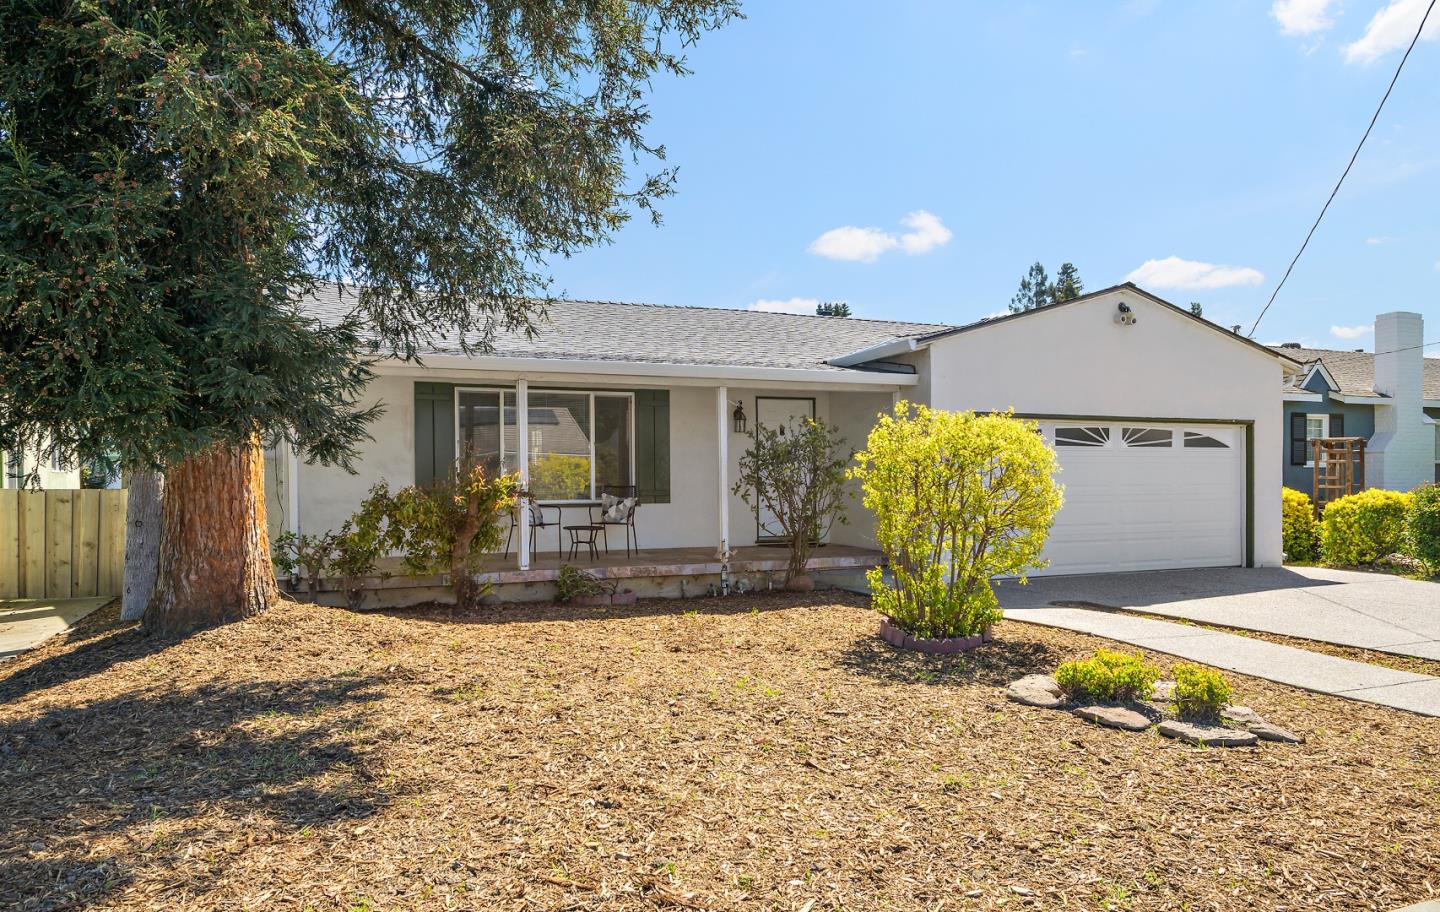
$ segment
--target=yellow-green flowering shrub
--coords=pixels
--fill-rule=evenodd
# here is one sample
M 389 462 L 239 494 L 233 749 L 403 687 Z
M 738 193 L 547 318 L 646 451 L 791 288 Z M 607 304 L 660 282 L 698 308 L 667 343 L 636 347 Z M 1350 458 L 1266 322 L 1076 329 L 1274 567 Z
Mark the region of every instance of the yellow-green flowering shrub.
M 1070 699 L 1110 701 L 1148 698 L 1153 695 L 1154 686 L 1160 675 L 1158 668 L 1144 660 L 1141 654 L 1102 649 L 1098 649 L 1090 658 L 1062 663 L 1055 672 L 1056 683 Z
M 1321 557 L 1326 564 L 1342 566 L 1366 565 L 1402 550 L 1405 543 L 1407 513 L 1412 499 L 1410 494 L 1382 489 L 1370 489 L 1334 500 L 1326 505 L 1321 523 L 1320 538 Z
M 1291 562 L 1307 563 L 1316 560 L 1319 552 L 1319 523 L 1315 515 L 1313 504 L 1309 496 L 1297 490 L 1286 487 L 1282 489 L 1282 547 L 1287 560 Z
M 1409 543 L 1414 557 L 1426 565 L 1430 573 L 1440 572 L 1440 484 L 1422 485 L 1412 492 L 1412 501 L 1407 517 L 1407 528 Z
M 875 608 L 916 637 L 970 636 L 998 620 L 998 603 L 989 580 L 996 575 L 1019 575 L 1043 565 L 1039 557 L 1063 495 L 1054 478 L 1056 456 L 1032 423 L 1014 418 L 1010 413 L 981 415 L 970 412 L 947 412 L 901 402 L 891 415 L 881 415 L 850 475 L 861 482 L 865 506 L 876 515 L 876 540 L 886 556 L 893 583 L 877 568 L 868 574 Z
M 1231 701 L 1231 691 L 1229 685 L 1218 671 L 1189 663 L 1175 665 L 1173 671 L 1175 682 L 1174 700 L 1178 714 L 1182 719 L 1217 720 L 1225 706 Z

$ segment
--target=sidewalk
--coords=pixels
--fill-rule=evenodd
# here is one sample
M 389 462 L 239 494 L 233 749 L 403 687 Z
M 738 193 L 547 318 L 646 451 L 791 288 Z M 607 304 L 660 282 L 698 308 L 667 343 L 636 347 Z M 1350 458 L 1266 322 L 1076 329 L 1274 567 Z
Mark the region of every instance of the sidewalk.
M 1440 679 L 1333 657 L 1238 635 L 1122 614 L 1076 608 L 1036 607 L 1004 609 L 1005 619 L 1087 633 L 1239 673 L 1322 693 L 1440 717 Z
M 12 599 L 0 600 L 0 663 L 37 646 L 50 637 L 63 632 L 79 620 L 113 600 L 109 597 L 73 599 Z

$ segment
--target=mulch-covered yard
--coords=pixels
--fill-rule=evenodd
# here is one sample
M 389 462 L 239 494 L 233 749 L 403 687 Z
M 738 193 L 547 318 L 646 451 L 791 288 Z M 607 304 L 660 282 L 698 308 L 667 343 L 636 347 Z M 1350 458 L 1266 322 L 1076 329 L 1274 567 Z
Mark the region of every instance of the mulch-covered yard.
M 1308 738 L 1304 745 L 1206 751 L 1156 737 L 1101 730 L 1065 714 L 1006 702 L 1003 685 L 1104 644 L 1094 638 L 1007 622 L 995 643 L 957 659 L 895 652 L 874 637 L 875 619 L 859 598 L 820 593 L 649 603 L 630 609 L 514 608 L 502 611 L 365 614 L 293 605 L 176 643 L 148 640 L 104 610 L 66 638 L 0 667 L 0 907 L 24 909 L 574 909 L 953 910 L 976 909 L 1391 909 L 1440 894 L 1440 721 L 1236 678 L 1239 699 Z

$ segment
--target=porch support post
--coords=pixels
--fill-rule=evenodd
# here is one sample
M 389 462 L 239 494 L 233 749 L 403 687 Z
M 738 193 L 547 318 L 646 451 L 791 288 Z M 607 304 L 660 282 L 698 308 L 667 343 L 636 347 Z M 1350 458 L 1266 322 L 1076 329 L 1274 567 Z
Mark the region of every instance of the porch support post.
M 718 467 L 717 503 L 718 513 L 719 551 L 723 552 L 729 549 L 729 532 L 728 499 L 729 492 L 728 475 L 728 387 L 722 386 L 716 389 L 717 447 Z
M 516 379 L 516 457 L 521 489 L 528 492 L 530 485 L 529 465 L 528 392 L 528 380 Z M 517 551 L 520 570 L 529 570 L 531 561 L 530 542 L 530 511 L 528 503 L 517 504 L 519 544 Z M 501 410 L 501 432 L 503 441 L 503 399 L 502 395 Z
M 286 489 L 289 530 L 298 535 L 302 532 L 300 509 L 300 494 L 299 489 L 300 467 L 299 450 L 293 443 L 286 447 Z

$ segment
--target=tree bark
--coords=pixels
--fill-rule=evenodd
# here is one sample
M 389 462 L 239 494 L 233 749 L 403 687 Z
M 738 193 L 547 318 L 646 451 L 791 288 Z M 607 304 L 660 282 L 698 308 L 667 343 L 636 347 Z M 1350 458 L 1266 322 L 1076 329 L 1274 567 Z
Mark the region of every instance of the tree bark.
M 164 475 L 158 472 L 148 470 L 129 474 L 127 481 L 128 492 L 126 523 L 126 537 L 121 618 L 128 621 L 141 619 L 153 595 L 156 583 L 163 518 L 162 513 Z
M 144 618 L 145 629 L 159 634 L 173 635 L 253 616 L 267 609 L 280 597 L 270 555 L 263 478 L 263 457 L 257 440 L 237 448 L 218 447 L 185 459 L 167 472 L 164 502 L 164 525 L 156 590 Z

